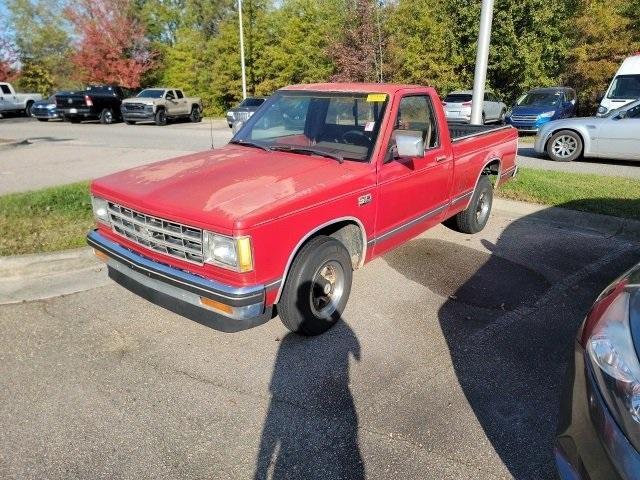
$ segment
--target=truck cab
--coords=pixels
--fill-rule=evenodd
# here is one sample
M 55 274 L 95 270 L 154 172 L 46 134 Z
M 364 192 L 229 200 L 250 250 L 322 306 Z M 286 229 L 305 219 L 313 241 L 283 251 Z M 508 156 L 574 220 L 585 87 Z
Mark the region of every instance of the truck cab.
M 98 228 L 88 234 L 88 242 L 108 265 L 111 278 L 138 294 L 187 317 L 225 331 L 235 331 L 265 322 L 277 313 L 289 329 L 309 336 L 324 332 L 339 320 L 349 295 L 353 272 L 368 262 L 441 222 L 468 234 L 479 232 L 489 219 L 494 189 L 516 174 L 517 131 L 508 126 L 448 125 L 436 90 L 427 87 L 371 84 L 317 84 L 286 87 L 275 93 L 238 131 L 226 147 L 141 167 L 101 178 L 92 183 L 93 206 Z
M 35 93 L 17 93 L 12 84 L 4 82 L 0 82 L 0 113 L 6 113 L 10 112 L 15 113 L 23 113 L 27 116 L 31 116 L 31 108 L 35 102 L 42 100 L 42 95 Z

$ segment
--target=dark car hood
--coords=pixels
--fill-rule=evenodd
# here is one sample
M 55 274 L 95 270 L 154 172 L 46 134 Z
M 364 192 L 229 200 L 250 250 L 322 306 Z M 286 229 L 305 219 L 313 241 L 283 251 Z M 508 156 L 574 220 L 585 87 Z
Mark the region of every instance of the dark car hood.
M 512 114 L 517 115 L 537 115 L 546 112 L 554 110 L 558 110 L 560 107 L 557 105 L 533 105 L 531 106 L 514 106 L 512 109 Z
M 57 105 L 53 102 L 50 102 L 47 100 L 41 100 L 33 103 L 33 107 L 46 107 L 50 105 L 56 106 L 54 105 Z
M 231 112 L 255 112 L 261 106 L 252 106 L 250 107 L 234 107 L 228 110 Z

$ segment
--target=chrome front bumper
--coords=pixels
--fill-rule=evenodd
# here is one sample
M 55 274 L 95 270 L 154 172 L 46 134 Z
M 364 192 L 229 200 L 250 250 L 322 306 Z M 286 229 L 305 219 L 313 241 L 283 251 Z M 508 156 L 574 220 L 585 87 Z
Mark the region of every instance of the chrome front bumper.
M 195 275 L 159 262 L 154 261 L 121 246 L 94 230 L 87 235 L 87 242 L 107 264 L 110 278 L 143 298 L 193 320 L 221 331 L 232 332 L 246 329 L 263 323 L 271 318 L 271 307 L 265 308 L 266 289 L 264 285 L 257 285 L 245 287 L 234 287 Z

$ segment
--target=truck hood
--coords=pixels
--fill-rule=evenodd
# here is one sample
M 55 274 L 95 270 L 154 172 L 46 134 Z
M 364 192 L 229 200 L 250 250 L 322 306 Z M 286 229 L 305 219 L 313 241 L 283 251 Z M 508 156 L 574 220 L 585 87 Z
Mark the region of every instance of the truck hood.
M 158 101 L 163 100 L 161 99 L 149 97 L 132 97 L 123 100 L 122 103 L 138 103 L 153 104 Z
M 345 161 L 342 165 L 333 159 L 282 152 L 269 152 L 242 146 L 228 145 L 222 149 L 194 154 L 135 168 L 97 179 L 91 184 L 93 194 L 146 213 L 202 228 L 227 233 L 257 225 L 362 188 L 366 188 L 372 168 L 370 164 Z

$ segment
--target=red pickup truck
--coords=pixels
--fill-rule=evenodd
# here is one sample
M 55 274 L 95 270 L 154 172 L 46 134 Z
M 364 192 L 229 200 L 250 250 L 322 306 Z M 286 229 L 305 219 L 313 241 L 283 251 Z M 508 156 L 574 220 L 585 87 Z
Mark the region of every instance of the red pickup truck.
M 278 314 L 288 329 L 307 335 L 323 333 L 339 319 L 347 303 L 354 270 L 442 221 L 461 232 L 477 233 L 486 225 L 492 207 L 493 189 L 516 174 L 517 131 L 509 126 L 448 126 L 437 91 L 422 86 L 336 83 L 292 86 L 276 91 L 238 131 L 226 147 L 127 170 L 95 180 L 91 187 L 93 208 L 98 227 L 88 234 L 88 243 L 107 264 L 110 277 L 142 297 L 184 316 L 223 331 L 236 331 L 258 325 Z

